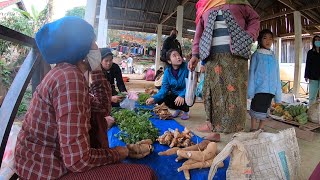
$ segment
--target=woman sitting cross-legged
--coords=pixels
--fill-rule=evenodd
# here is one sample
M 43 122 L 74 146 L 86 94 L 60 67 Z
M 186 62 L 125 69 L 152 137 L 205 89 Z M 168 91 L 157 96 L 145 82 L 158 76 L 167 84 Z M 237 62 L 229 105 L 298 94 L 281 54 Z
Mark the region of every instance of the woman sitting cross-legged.
M 146 103 L 148 105 L 155 103 L 160 104 L 164 102 L 168 107 L 176 110 L 172 116 L 175 118 L 179 116 L 182 110 L 183 114 L 181 117 L 182 120 L 186 120 L 189 119 L 189 106 L 185 102 L 185 97 L 186 87 L 185 78 L 187 78 L 189 72 L 187 68 L 187 64 L 183 60 L 178 51 L 174 49 L 172 49 L 167 52 L 167 59 L 169 64 L 166 69 L 164 73 L 162 84 L 160 91 L 155 95 L 147 100 Z

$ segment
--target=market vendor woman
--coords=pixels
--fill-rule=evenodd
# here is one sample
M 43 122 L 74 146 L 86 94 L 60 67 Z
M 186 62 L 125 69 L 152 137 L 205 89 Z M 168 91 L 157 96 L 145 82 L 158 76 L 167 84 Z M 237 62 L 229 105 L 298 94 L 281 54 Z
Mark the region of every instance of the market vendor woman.
M 119 66 L 117 64 L 113 63 L 113 56 L 112 52 L 110 48 L 102 48 L 100 49 L 101 53 L 101 64 L 102 70 L 105 76 L 111 85 L 112 91 L 112 99 L 111 99 L 113 108 L 114 107 L 119 107 L 119 103 L 123 100 L 123 96 L 118 96 L 119 92 L 116 89 L 116 85 L 120 92 L 127 92 L 122 76 L 121 70 Z M 116 84 L 115 82 L 116 79 Z
M 161 104 L 163 101 L 168 107 L 176 110 L 172 116 L 175 118 L 179 116 L 182 110 L 181 119 L 185 120 L 189 119 L 189 106 L 186 104 L 185 99 L 186 87 L 185 78 L 187 78 L 189 72 L 187 68 L 187 64 L 183 60 L 178 50 L 172 49 L 167 52 L 168 67 L 165 70 L 160 91 L 155 95 L 147 100 L 146 103 L 147 105 L 155 103 Z
M 29 107 L 25 116 L 21 130 L 18 135 L 15 151 L 15 170 L 20 179 L 75 179 L 79 180 L 92 179 L 155 179 L 153 172 L 146 166 L 119 163 L 128 156 L 128 148 L 119 146 L 112 148 L 108 148 L 108 141 L 105 132 L 98 143 L 92 144 L 95 133 L 91 133 L 94 129 L 92 125 L 94 120 L 102 119 L 101 123 L 106 122 L 103 118 L 111 112 L 110 100 L 111 96 L 110 85 L 102 73 L 100 64 L 101 54 L 95 42 L 95 36 L 93 27 L 82 19 L 74 17 L 65 17 L 45 25 L 35 35 L 36 44 L 43 58 L 47 63 L 56 65 L 44 78 L 35 90 Z M 85 80 L 89 70 L 92 82 Z

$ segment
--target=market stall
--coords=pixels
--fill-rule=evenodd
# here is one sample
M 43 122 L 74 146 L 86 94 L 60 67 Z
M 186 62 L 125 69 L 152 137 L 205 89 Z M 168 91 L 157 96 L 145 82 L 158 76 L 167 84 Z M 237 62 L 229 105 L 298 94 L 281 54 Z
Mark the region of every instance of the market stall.
M 154 150 L 147 156 L 141 159 L 135 159 L 129 158 L 124 162 L 128 163 L 145 164 L 152 168 L 156 173 L 159 179 L 163 180 L 170 179 L 185 179 L 184 172 L 178 172 L 178 168 L 181 167 L 184 161 L 175 162 L 177 155 L 165 156 L 161 156 L 157 153 L 168 150 L 170 147 L 167 145 L 162 145 L 157 141 L 153 143 Z M 149 118 L 153 125 L 159 130 L 159 134 L 162 135 L 166 131 L 171 129 L 173 130 L 177 129 L 182 132 L 185 128 L 173 119 L 162 120 L 157 116 L 153 113 L 152 114 L 153 116 Z M 110 147 L 121 146 L 125 146 L 124 142 L 119 140 L 120 127 L 114 125 L 108 132 L 108 138 Z M 209 167 L 200 169 L 190 170 L 191 179 L 207 179 L 209 171 Z M 229 163 L 229 158 L 224 161 L 224 168 L 219 168 L 217 173 L 213 179 L 226 179 L 226 171 Z M 191 139 L 193 143 L 197 144 L 198 143 L 202 142 L 203 139 L 195 135 Z M 152 109 L 152 106 L 142 106 L 138 105 L 138 109 Z

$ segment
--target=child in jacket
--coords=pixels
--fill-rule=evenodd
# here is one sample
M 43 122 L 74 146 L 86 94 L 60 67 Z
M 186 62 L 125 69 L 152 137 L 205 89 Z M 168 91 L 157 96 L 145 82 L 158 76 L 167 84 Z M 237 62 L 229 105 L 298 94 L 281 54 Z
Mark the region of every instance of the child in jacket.
M 164 74 L 161 88 L 157 94 L 147 100 L 146 103 L 148 105 L 155 103 L 160 104 L 164 102 L 168 107 L 176 110 L 172 116 L 175 118 L 179 116 L 182 110 L 183 113 L 181 119 L 185 120 L 189 119 L 189 106 L 186 104 L 185 99 L 186 85 L 185 80 L 188 76 L 189 72 L 187 68 L 187 64 L 183 60 L 183 59 L 177 50 L 172 49 L 167 52 L 167 58 L 169 64 L 165 70 Z
M 268 110 L 271 104 L 272 99 L 274 98 L 276 103 L 280 103 L 282 91 L 280 77 L 279 68 L 279 64 L 270 48 L 271 48 L 273 41 L 273 33 L 269 30 L 265 29 L 259 33 L 258 42 L 258 48 L 252 56 L 250 63 L 249 73 L 248 90 L 248 98 L 252 100 L 250 109 L 251 123 L 251 131 L 256 130 L 256 121 L 260 120 L 259 124 L 258 129 L 263 129 L 267 115 Z

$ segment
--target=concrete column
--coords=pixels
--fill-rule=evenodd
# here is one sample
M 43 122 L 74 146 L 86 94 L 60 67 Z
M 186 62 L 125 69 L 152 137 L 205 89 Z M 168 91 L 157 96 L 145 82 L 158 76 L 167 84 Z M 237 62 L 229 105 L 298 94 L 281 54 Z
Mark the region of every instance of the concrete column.
M 282 41 L 282 39 L 281 38 L 277 38 L 276 51 L 276 57 L 280 64 L 281 62 L 281 58 L 282 50 L 281 52 L 282 45 L 281 47 Z
M 178 30 L 178 34 L 177 39 L 180 43 L 182 42 L 183 26 L 183 16 L 184 6 L 179 5 L 177 8 L 177 14 L 176 29 Z
M 96 13 L 97 1 L 98 0 L 87 0 L 85 11 L 85 15 L 84 18 L 87 22 L 93 26 L 94 26 Z
M 296 97 L 299 97 L 300 83 L 301 72 L 302 58 L 302 35 L 301 18 L 301 14 L 299 11 L 295 11 L 294 14 L 294 21 L 295 39 L 295 64 L 294 79 L 294 83 L 293 92 Z
M 160 65 L 161 50 L 162 38 L 162 24 L 158 24 L 157 27 L 157 41 L 156 52 L 155 67 L 155 71 L 157 71 L 159 69 Z
M 100 48 L 106 47 L 107 46 L 108 26 L 108 20 L 106 19 L 107 11 L 107 0 L 101 0 L 100 8 L 99 21 L 98 28 L 97 43 Z

